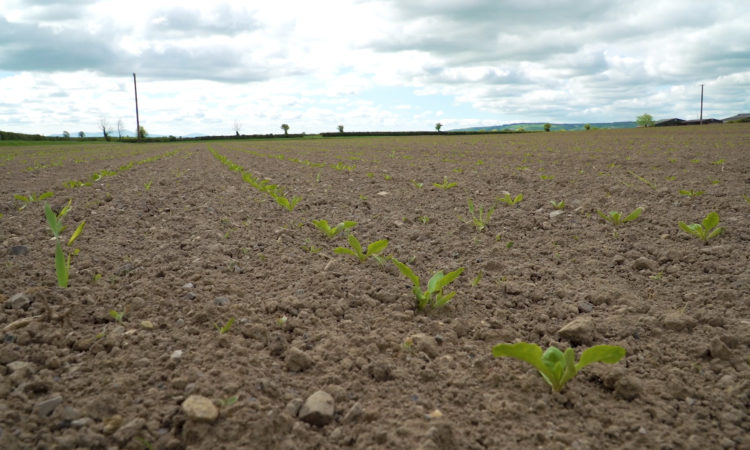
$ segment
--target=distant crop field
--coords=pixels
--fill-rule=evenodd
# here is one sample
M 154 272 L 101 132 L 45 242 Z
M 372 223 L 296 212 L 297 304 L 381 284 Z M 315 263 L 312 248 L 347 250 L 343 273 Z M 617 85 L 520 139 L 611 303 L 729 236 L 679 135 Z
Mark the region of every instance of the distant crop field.
M 0 147 L 0 296 L 2 311 L 0 447 L 255 448 L 481 448 L 750 447 L 747 387 L 750 361 L 750 125 L 730 125 L 494 135 L 336 138 Z M 546 370 L 502 354 L 535 349 L 572 349 L 575 361 L 593 347 L 619 348 L 555 382 Z

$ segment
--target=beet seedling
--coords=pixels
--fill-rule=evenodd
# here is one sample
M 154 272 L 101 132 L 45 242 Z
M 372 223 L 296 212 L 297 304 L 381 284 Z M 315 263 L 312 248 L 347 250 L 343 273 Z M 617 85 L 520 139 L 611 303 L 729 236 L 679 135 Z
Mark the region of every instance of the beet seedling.
M 632 221 L 638 218 L 643 213 L 644 209 L 643 207 L 638 207 L 629 214 L 623 218 L 623 213 L 616 211 L 612 211 L 606 214 L 599 210 L 597 210 L 597 214 L 606 221 L 611 223 L 616 226 Z
M 554 346 L 549 347 L 543 354 L 539 345 L 523 342 L 514 344 L 498 344 L 491 349 L 494 357 L 510 357 L 524 361 L 535 367 L 547 383 L 551 386 L 553 390 L 558 392 L 562 390 L 567 382 L 573 378 L 579 371 L 588 365 L 597 362 L 613 364 L 625 357 L 626 351 L 623 347 L 608 345 L 598 345 L 584 350 L 578 363 L 575 362 L 575 351 L 570 347 L 563 352 Z
M 214 324 L 214 325 L 218 332 L 222 335 L 228 332 L 235 321 L 235 317 L 231 317 L 221 328 L 218 324 Z
M 692 190 L 680 190 L 679 193 L 690 198 L 698 197 L 704 193 L 704 191 L 697 191 L 690 189 Z
M 678 224 L 681 229 L 691 235 L 700 238 L 707 244 L 709 239 L 711 239 L 719 235 L 724 231 L 723 227 L 716 228 L 719 223 L 719 215 L 715 212 L 710 212 L 703 220 L 701 224 L 687 224 L 681 221 Z
M 556 202 L 553 200 L 550 201 L 550 202 L 553 206 L 553 208 L 557 210 L 561 210 L 565 209 L 566 205 L 564 200 L 562 201 Z
M 43 200 L 47 198 L 52 197 L 55 193 L 49 191 L 36 195 L 30 194 L 27 196 L 16 194 L 15 193 L 14 198 L 24 203 L 18 210 L 22 210 L 31 203 Z
M 491 218 L 495 208 L 494 207 L 490 208 L 485 212 L 482 206 L 479 207 L 477 212 L 471 199 L 468 199 L 468 205 L 469 211 L 471 215 L 472 221 L 478 232 L 484 231 L 488 224 Z
M 334 227 L 330 227 L 327 221 L 323 219 L 318 220 L 313 220 L 312 222 L 314 226 L 320 230 L 330 239 L 337 235 L 340 232 L 357 225 L 357 223 L 353 221 L 344 221 L 340 223 Z
M 510 194 L 506 192 L 502 198 L 498 198 L 497 201 L 500 202 L 504 203 L 509 206 L 511 206 L 515 205 L 523 200 L 523 194 L 519 194 L 512 198 Z
M 351 249 L 343 247 L 338 247 L 334 249 L 334 252 L 338 254 L 349 254 L 358 258 L 360 263 L 365 262 L 370 256 L 377 255 L 383 252 L 390 242 L 385 239 L 376 241 L 368 245 L 366 251 L 363 251 L 362 246 L 354 235 L 350 233 L 348 236 L 348 241 Z
M 428 282 L 427 289 L 423 291 L 421 287 L 419 276 L 415 275 L 410 267 L 394 258 L 390 258 L 403 275 L 410 279 L 413 284 L 412 290 L 416 298 L 418 309 L 422 310 L 429 304 L 435 308 L 442 307 L 452 299 L 456 292 L 454 291 L 447 294 L 443 294 L 443 289 L 457 278 L 464 270 L 464 268 L 460 268 L 445 275 L 442 270 L 435 273 Z
M 67 259 L 65 258 L 60 240 L 60 235 L 65 228 L 61 220 L 71 209 L 72 200 L 70 200 L 66 206 L 56 215 L 48 204 L 45 204 L 44 211 L 49 226 L 54 236 L 56 242 L 55 261 L 56 275 L 59 287 L 67 288 L 68 284 L 69 271 L 71 262 L 71 257 L 79 253 L 78 248 L 68 252 Z M 85 224 L 85 219 L 78 226 L 67 242 L 69 248 L 81 233 Z
M 457 186 L 457 182 L 448 182 L 447 180 L 447 176 L 444 176 L 443 184 L 439 183 L 433 183 L 433 185 L 437 187 L 445 190 L 450 188 L 453 187 Z

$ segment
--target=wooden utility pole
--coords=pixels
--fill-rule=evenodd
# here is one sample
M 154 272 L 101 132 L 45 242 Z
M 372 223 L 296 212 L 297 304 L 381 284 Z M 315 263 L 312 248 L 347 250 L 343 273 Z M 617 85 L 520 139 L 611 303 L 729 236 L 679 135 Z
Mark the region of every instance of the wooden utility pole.
M 700 116 L 700 125 L 702 125 L 702 121 L 703 103 L 703 92 L 704 86 L 705 85 L 701 84 L 701 97 Z
M 137 74 L 133 73 L 134 84 L 135 94 L 135 101 L 136 113 L 137 127 L 136 131 L 137 139 L 140 143 L 141 138 L 140 127 L 139 118 L 138 103 L 137 88 L 136 75 Z

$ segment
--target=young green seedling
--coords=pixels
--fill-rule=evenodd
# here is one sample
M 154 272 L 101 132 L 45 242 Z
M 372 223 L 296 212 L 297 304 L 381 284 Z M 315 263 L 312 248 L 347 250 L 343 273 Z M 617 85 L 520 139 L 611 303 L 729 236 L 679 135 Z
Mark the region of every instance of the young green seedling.
M 25 196 L 17 194 L 14 195 L 14 198 L 24 203 L 18 210 L 22 210 L 29 204 L 35 202 L 40 201 L 53 196 L 55 194 L 50 191 L 42 193 L 35 196 L 32 194 Z
M 124 317 L 126 313 L 126 311 L 120 312 L 117 311 L 113 309 L 109 311 L 109 316 L 113 318 L 117 323 L 122 323 Z
M 701 224 L 687 224 L 681 221 L 678 224 L 681 229 L 687 233 L 703 240 L 707 244 L 709 239 L 711 239 L 719 235 L 724 231 L 723 227 L 716 227 L 719 223 L 719 215 L 715 212 L 710 212 L 703 220 Z
M 558 392 L 562 390 L 567 382 L 573 378 L 579 371 L 588 365 L 597 362 L 613 364 L 621 360 L 627 352 L 623 347 L 608 345 L 599 345 L 586 349 L 581 355 L 579 362 L 575 363 L 575 351 L 569 347 L 564 353 L 552 345 L 543 353 L 539 345 L 523 342 L 514 344 L 499 344 L 493 347 L 492 354 L 496 357 L 510 357 L 524 361 L 535 367 L 547 383 L 551 386 L 553 390 Z
M 690 189 L 692 190 L 680 190 L 679 193 L 690 198 L 696 197 L 701 195 L 705 192 L 703 191 L 697 191 Z
M 507 204 L 505 205 L 511 206 L 515 205 L 523 200 L 523 194 L 519 194 L 514 197 L 510 197 L 512 196 L 508 193 L 506 193 L 505 192 L 504 197 L 496 199 L 499 203 L 500 202 Z
M 350 233 L 348 236 L 348 241 L 351 248 L 338 247 L 334 249 L 334 252 L 338 254 L 349 254 L 358 258 L 360 263 L 365 262 L 370 256 L 377 255 L 383 252 L 390 242 L 384 239 L 376 241 L 368 245 L 366 251 L 363 251 L 362 246 L 354 235 Z
M 218 324 L 214 324 L 215 327 L 221 335 L 222 335 L 228 332 L 235 321 L 235 317 L 231 317 L 221 328 Z
M 48 204 L 45 204 L 44 211 L 49 226 L 54 236 L 56 242 L 55 261 L 56 275 L 59 287 L 67 288 L 68 284 L 69 271 L 71 262 L 71 257 L 79 253 L 79 249 L 74 249 L 69 251 L 66 259 L 64 255 L 62 246 L 60 242 L 60 235 L 65 228 L 61 220 L 71 209 L 72 200 L 56 215 Z M 78 226 L 67 242 L 69 248 L 82 232 L 85 224 L 85 219 Z
M 550 201 L 550 202 L 556 210 L 561 210 L 565 209 L 566 206 L 565 201 L 562 201 L 556 202 L 553 200 Z
M 425 308 L 428 304 L 435 308 L 442 307 L 452 299 L 456 292 L 454 291 L 447 294 L 443 294 L 443 289 L 457 278 L 464 271 L 463 267 L 444 275 L 443 271 L 436 272 L 429 280 L 426 290 L 422 290 L 419 277 L 415 275 L 410 267 L 394 258 L 391 259 L 401 273 L 412 281 L 413 285 L 412 289 L 417 301 L 417 308 L 421 310 Z
M 445 190 L 455 186 L 458 184 L 455 182 L 448 182 L 447 180 L 447 176 L 444 176 L 444 179 L 442 184 L 438 183 L 433 183 L 433 185 L 437 187 Z
M 623 218 L 623 213 L 616 211 L 612 211 L 606 214 L 599 210 L 597 210 L 597 213 L 600 217 L 616 226 L 632 221 L 638 218 L 643 213 L 644 209 L 643 207 L 638 207 L 629 214 Z
M 412 180 L 412 184 L 416 187 L 418 188 L 422 188 L 424 184 L 423 182 L 417 182 L 416 180 Z
M 272 195 L 272 196 L 276 202 L 287 210 L 292 211 L 296 205 L 301 199 L 301 197 L 295 196 L 290 200 L 286 197 L 279 195 Z
M 494 207 L 490 208 L 485 212 L 482 206 L 479 207 L 477 212 L 471 199 L 468 199 L 468 205 L 469 211 L 471 215 L 472 221 L 478 232 L 484 231 L 488 224 L 491 218 L 494 211 Z
M 328 222 L 323 219 L 318 220 L 312 220 L 313 225 L 324 233 L 329 239 L 332 238 L 342 231 L 357 225 L 357 223 L 353 221 L 345 221 L 341 222 L 333 228 L 329 226 Z

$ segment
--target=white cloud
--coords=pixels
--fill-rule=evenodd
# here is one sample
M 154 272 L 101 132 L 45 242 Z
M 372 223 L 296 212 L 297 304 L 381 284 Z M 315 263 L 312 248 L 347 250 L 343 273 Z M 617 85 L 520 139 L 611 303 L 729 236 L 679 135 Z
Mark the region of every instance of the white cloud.
M 450 127 L 518 121 L 586 121 L 630 120 L 646 110 L 656 117 L 693 117 L 701 83 L 706 85 L 706 113 L 721 117 L 750 110 L 747 69 L 750 65 L 750 11 L 740 2 L 725 0 L 715 2 L 652 0 L 528 1 L 502 5 L 493 0 L 364 0 L 240 2 L 78 0 L 65 2 L 46 0 L 6 0 L 0 19 L 0 101 L 0 128 L 25 132 L 59 133 L 64 129 L 94 130 L 101 115 L 134 123 L 132 72 L 138 73 L 142 121 L 151 133 L 180 135 L 189 133 L 230 134 L 235 119 L 243 123 L 243 133 L 277 132 L 282 120 L 298 131 L 334 130 L 340 122 L 347 130 L 431 129 L 438 120 Z

